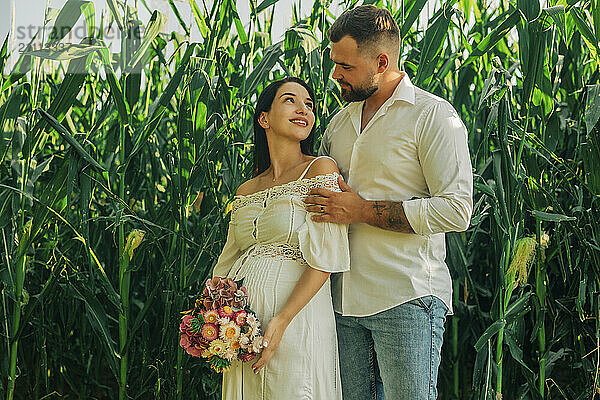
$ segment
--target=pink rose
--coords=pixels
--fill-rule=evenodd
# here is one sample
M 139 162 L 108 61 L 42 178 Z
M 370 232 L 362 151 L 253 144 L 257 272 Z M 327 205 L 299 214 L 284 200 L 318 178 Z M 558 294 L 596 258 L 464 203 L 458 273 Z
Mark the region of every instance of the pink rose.
M 245 287 L 240 287 L 233 295 L 232 306 L 238 308 L 244 308 L 247 304 L 247 291 Z
M 189 345 L 191 344 L 190 341 L 189 337 L 186 333 L 182 333 L 180 339 L 180 345 L 182 348 L 186 349 L 191 346 Z
M 217 309 L 223 306 L 232 306 L 236 305 L 237 308 L 242 308 L 238 305 L 242 303 L 239 298 L 236 300 L 235 295 L 239 290 L 235 281 L 230 278 L 225 278 L 215 277 L 206 281 L 205 288 L 202 293 L 202 305 L 207 309 Z
M 180 332 L 185 333 L 189 333 L 190 327 L 190 323 L 195 317 L 192 315 L 185 315 L 182 319 L 181 323 L 180 324 Z
M 224 284 L 225 287 L 232 293 L 234 293 L 238 289 L 237 285 L 234 280 L 230 278 L 226 278 Z
M 187 348 L 186 351 L 189 354 L 194 357 L 200 357 L 204 349 L 198 345 L 194 345 Z
M 218 291 L 223 288 L 224 284 L 222 278 L 218 277 L 213 277 L 212 279 L 208 279 L 205 284 L 207 289 L 211 292 L 216 291 Z

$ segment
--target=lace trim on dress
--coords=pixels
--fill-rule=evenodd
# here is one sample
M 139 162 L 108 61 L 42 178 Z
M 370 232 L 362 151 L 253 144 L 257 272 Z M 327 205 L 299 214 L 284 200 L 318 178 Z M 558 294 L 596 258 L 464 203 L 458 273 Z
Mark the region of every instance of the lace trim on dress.
M 280 258 L 291 260 L 304 260 L 299 246 L 296 246 L 284 243 L 278 243 L 274 244 L 257 244 L 254 248 L 249 255 L 253 256 L 255 255 L 268 256 L 274 258 Z
M 271 199 L 286 195 L 290 195 L 307 196 L 310 190 L 314 188 L 324 188 L 332 191 L 341 192 L 338 185 L 337 180 L 339 173 L 331 173 L 320 175 L 310 178 L 303 178 L 269 188 L 247 195 L 236 195 L 232 203 L 232 214 L 241 208 L 250 204 L 261 203 L 264 205 L 267 198 Z

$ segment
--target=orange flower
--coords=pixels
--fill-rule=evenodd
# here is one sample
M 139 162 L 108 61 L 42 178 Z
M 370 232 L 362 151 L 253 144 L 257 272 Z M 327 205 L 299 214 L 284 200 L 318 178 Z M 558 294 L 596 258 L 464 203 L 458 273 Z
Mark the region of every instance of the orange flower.
M 228 327 L 226 330 L 225 335 L 228 338 L 233 338 L 236 334 L 236 329 L 232 327 Z
M 221 339 L 229 341 L 236 340 L 237 340 L 241 332 L 241 330 L 239 326 L 232 322 L 229 323 L 221 326 L 220 329 L 220 335 Z
M 205 311 L 203 314 L 204 318 L 204 322 L 214 324 L 216 323 L 219 316 L 219 314 L 214 310 L 208 310 L 210 311 Z
M 234 313 L 233 309 L 229 306 L 224 306 L 218 309 L 218 311 L 220 316 L 223 317 L 231 318 L 234 314 Z

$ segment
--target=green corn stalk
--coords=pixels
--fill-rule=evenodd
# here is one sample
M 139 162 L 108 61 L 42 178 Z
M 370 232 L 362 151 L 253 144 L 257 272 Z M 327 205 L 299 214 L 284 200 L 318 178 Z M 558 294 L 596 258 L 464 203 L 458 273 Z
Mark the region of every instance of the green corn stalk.
M 26 251 L 30 244 L 31 225 L 31 221 L 26 222 L 24 213 L 23 211 L 17 221 L 17 231 L 20 237 L 18 246 L 16 256 L 12 261 L 14 263 L 11 267 L 7 253 L 7 264 L 12 282 L 12 290 L 14 294 L 14 299 L 12 321 L 10 328 L 10 335 L 7 327 L 8 341 L 9 372 L 6 393 L 7 399 L 13 399 L 14 393 L 16 374 L 18 342 L 17 334 L 19 330 L 21 321 L 21 305 L 23 289 L 25 277 L 25 267 L 27 262 L 26 255 Z M 0 125 L 3 136 L 6 131 L 12 135 L 16 128 L 16 122 L 23 97 L 23 92 L 24 86 L 19 86 L 13 92 L 7 101 L 0 107 L 1 115 Z M 20 193 L 24 193 L 27 185 L 29 172 L 29 162 L 25 160 L 19 162 L 22 169 Z M 25 210 L 27 206 L 27 198 L 21 194 L 20 199 L 21 209 Z M 4 157 L 6 151 L 2 151 Z M 0 147 L 4 144 L 0 142 Z
M 459 319 L 455 314 L 451 320 L 452 354 L 452 394 L 454 399 L 459 399 L 460 387 L 460 374 L 458 358 L 459 358 L 459 348 L 458 344 L 459 330 L 458 332 Z M 459 299 L 459 293 L 460 287 L 459 280 L 455 279 L 453 282 L 453 303 L 458 305 Z
M 7 393 L 7 400 L 12 400 L 14 395 L 16 375 L 17 356 L 18 344 L 17 334 L 21 320 L 21 305 L 25 275 L 25 268 L 27 260 L 25 253 L 29 242 L 31 231 L 31 220 L 26 225 L 22 217 L 21 222 L 23 228 L 22 233 L 19 241 L 18 254 L 15 265 L 14 287 L 15 299 L 13 311 L 13 318 L 11 326 L 10 345 L 10 358 L 8 382 Z M 23 196 L 23 202 L 26 200 Z
M 124 222 L 118 220 L 118 231 L 119 271 L 119 292 L 120 298 L 119 321 L 119 339 L 120 345 L 119 349 L 120 355 L 120 375 L 119 400 L 125 400 L 127 397 L 126 391 L 127 385 L 127 373 L 128 359 L 126 345 L 128 337 L 129 297 L 131 272 L 129 270 L 129 258 L 124 254 L 125 246 Z M 118 219 L 120 219 L 124 209 L 123 204 L 126 204 L 125 187 L 125 169 L 119 175 L 119 199 L 121 200 Z M 119 158 L 121 163 L 125 163 L 125 144 L 126 126 L 121 126 L 119 134 L 120 149 Z
M 546 274 L 542 253 L 541 243 L 542 239 L 541 220 L 536 219 L 536 242 L 537 246 L 536 265 L 536 294 L 538 298 L 540 306 L 540 309 L 536 318 L 540 323 L 538 335 L 539 369 L 538 391 L 544 399 L 546 378 L 546 345 L 545 322 L 546 287 Z

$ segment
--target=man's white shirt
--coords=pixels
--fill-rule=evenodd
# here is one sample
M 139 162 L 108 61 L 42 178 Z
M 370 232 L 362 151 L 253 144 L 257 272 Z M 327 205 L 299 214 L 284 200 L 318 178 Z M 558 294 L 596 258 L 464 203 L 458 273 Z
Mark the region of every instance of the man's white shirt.
M 434 295 L 441 299 L 452 313 L 452 282 L 446 263 L 445 231 L 464 231 L 468 227 L 473 207 L 472 198 L 473 182 L 466 128 L 452 106 L 446 101 L 413 85 L 405 74 L 390 98 L 382 105 L 361 133 L 360 129 L 363 102 L 351 103 L 333 117 L 323 136 L 319 154 L 334 157 L 345 180 L 363 199 L 374 200 L 402 201 L 406 216 L 415 234 L 400 233 L 375 227 L 364 223 L 351 224 L 349 228 L 350 256 L 350 271 L 332 276 L 332 286 L 335 311 L 347 316 L 369 316 L 426 295 Z

